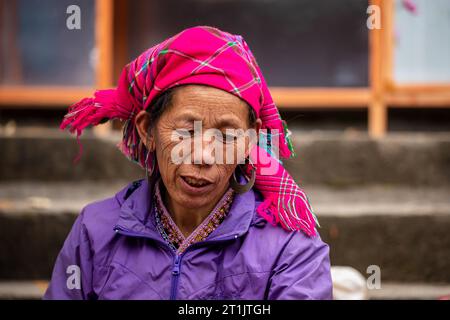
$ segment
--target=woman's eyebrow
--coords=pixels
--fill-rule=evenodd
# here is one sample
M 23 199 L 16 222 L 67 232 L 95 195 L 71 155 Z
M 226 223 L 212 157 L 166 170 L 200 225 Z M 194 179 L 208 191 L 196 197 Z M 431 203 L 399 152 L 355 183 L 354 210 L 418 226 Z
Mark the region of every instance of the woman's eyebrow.
M 177 121 L 191 122 L 198 121 L 202 121 L 202 117 L 196 113 L 191 111 L 185 111 L 180 114 L 176 116 L 175 116 L 174 120 Z
M 241 126 L 239 119 L 235 116 L 223 115 L 221 116 L 220 116 L 216 119 L 214 119 L 214 127 L 218 128 L 229 127 L 240 128 Z M 179 122 L 188 122 L 201 121 L 205 118 L 194 112 L 190 111 L 185 111 L 178 115 L 174 118 L 174 121 Z
M 216 126 L 217 128 L 228 127 L 240 128 L 241 127 L 240 122 L 236 117 L 232 116 L 223 116 L 216 120 Z

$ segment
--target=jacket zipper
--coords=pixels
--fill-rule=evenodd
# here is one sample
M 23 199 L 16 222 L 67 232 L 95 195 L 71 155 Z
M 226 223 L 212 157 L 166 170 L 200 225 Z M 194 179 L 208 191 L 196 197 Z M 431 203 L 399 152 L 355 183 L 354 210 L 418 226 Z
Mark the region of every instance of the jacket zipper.
M 180 254 L 176 254 L 173 250 L 167 243 L 155 238 L 144 235 L 126 230 L 120 227 L 115 227 L 116 232 L 120 231 L 120 233 L 129 236 L 151 239 L 164 244 L 175 255 L 173 264 L 172 269 L 172 274 L 171 287 L 170 300 L 176 300 L 180 271 L 181 262 L 182 258 L 185 254 L 187 252 L 194 247 L 201 245 L 216 243 L 237 239 L 239 235 L 234 235 L 230 237 L 219 239 L 221 240 L 214 240 L 194 243 L 187 247 L 184 252 Z
M 175 258 L 174 263 L 172 269 L 172 274 L 171 293 L 170 300 L 176 300 L 180 271 L 181 261 L 183 256 L 191 249 L 202 245 L 222 242 L 231 240 L 239 238 L 238 237 L 238 235 L 233 235 L 233 236 L 220 239 L 221 240 L 213 240 L 209 241 L 199 242 L 192 244 L 185 249 L 185 251 L 180 254 L 179 255 L 175 253 Z
M 176 255 L 175 258 L 172 270 L 172 276 L 171 289 L 170 300 L 176 300 L 176 296 L 177 292 L 178 282 L 180 272 L 180 268 L 181 256 L 183 255 Z

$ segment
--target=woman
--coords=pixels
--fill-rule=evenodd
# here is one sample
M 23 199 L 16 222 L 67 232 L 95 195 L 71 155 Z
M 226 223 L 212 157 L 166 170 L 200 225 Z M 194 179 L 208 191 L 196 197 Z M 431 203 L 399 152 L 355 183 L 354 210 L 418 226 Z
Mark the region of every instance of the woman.
M 84 128 L 112 119 L 125 120 L 123 140 L 120 145 L 122 152 L 146 170 L 146 178 L 131 183 L 113 197 L 87 205 L 77 219 L 57 259 L 50 285 L 45 295 L 47 299 L 330 299 L 332 295 L 328 246 L 322 242 L 315 229 L 316 221 L 306 196 L 283 167 L 277 156 L 288 157 L 293 153 L 286 126 L 279 115 L 257 63 L 243 38 L 205 25 L 187 29 L 146 51 L 123 69 L 117 89 L 96 91 L 93 98 L 84 99 L 71 107 L 61 126 L 80 135 Z M 209 140 L 202 131 L 214 131 Z

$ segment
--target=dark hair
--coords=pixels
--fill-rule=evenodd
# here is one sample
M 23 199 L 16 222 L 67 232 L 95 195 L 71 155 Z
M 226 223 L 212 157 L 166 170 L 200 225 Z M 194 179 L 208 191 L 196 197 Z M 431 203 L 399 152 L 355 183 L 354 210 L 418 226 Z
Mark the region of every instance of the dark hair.
M 150 108 L 149 114 L 150 116 L 150 124 L 152 125 L 156 123 L 162 114 L 166 109 L 172 102 L 174 93 L 174 89 L 170 88 L 157 97 L 155 101 Z
M 167 90 L 157 97 L 155 101 L 152 105 L 149 112 L 150 118 L 150 126 L 155 124 L 166 109 L 172 102 L 176 87 Z M 254 109 L 246 102 L 249 112 L 249 125 L 252 126 L 256 123 L 256 115 Z

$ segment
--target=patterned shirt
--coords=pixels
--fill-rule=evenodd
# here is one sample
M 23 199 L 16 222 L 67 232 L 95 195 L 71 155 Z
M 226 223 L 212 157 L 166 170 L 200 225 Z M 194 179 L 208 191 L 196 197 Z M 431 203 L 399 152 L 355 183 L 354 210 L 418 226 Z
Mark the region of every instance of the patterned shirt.
M 234 198 L 234 193 L 233 189 L 229 188 L 222 197 L 211 212 L 191 234 L 186 238 L 173 220 L 171 215 L 166 208 L 162 200 L 160 188 L 161 178 L 156 184 L 154 197 L 155 209 L 155 217 L 158 229 L 162 237 L 177 254 L 181 254 L 188 246 L 196 242 L 202 241 L 207 238 L 207 236 L 217 228 L 224 219 L 228 213 Z

